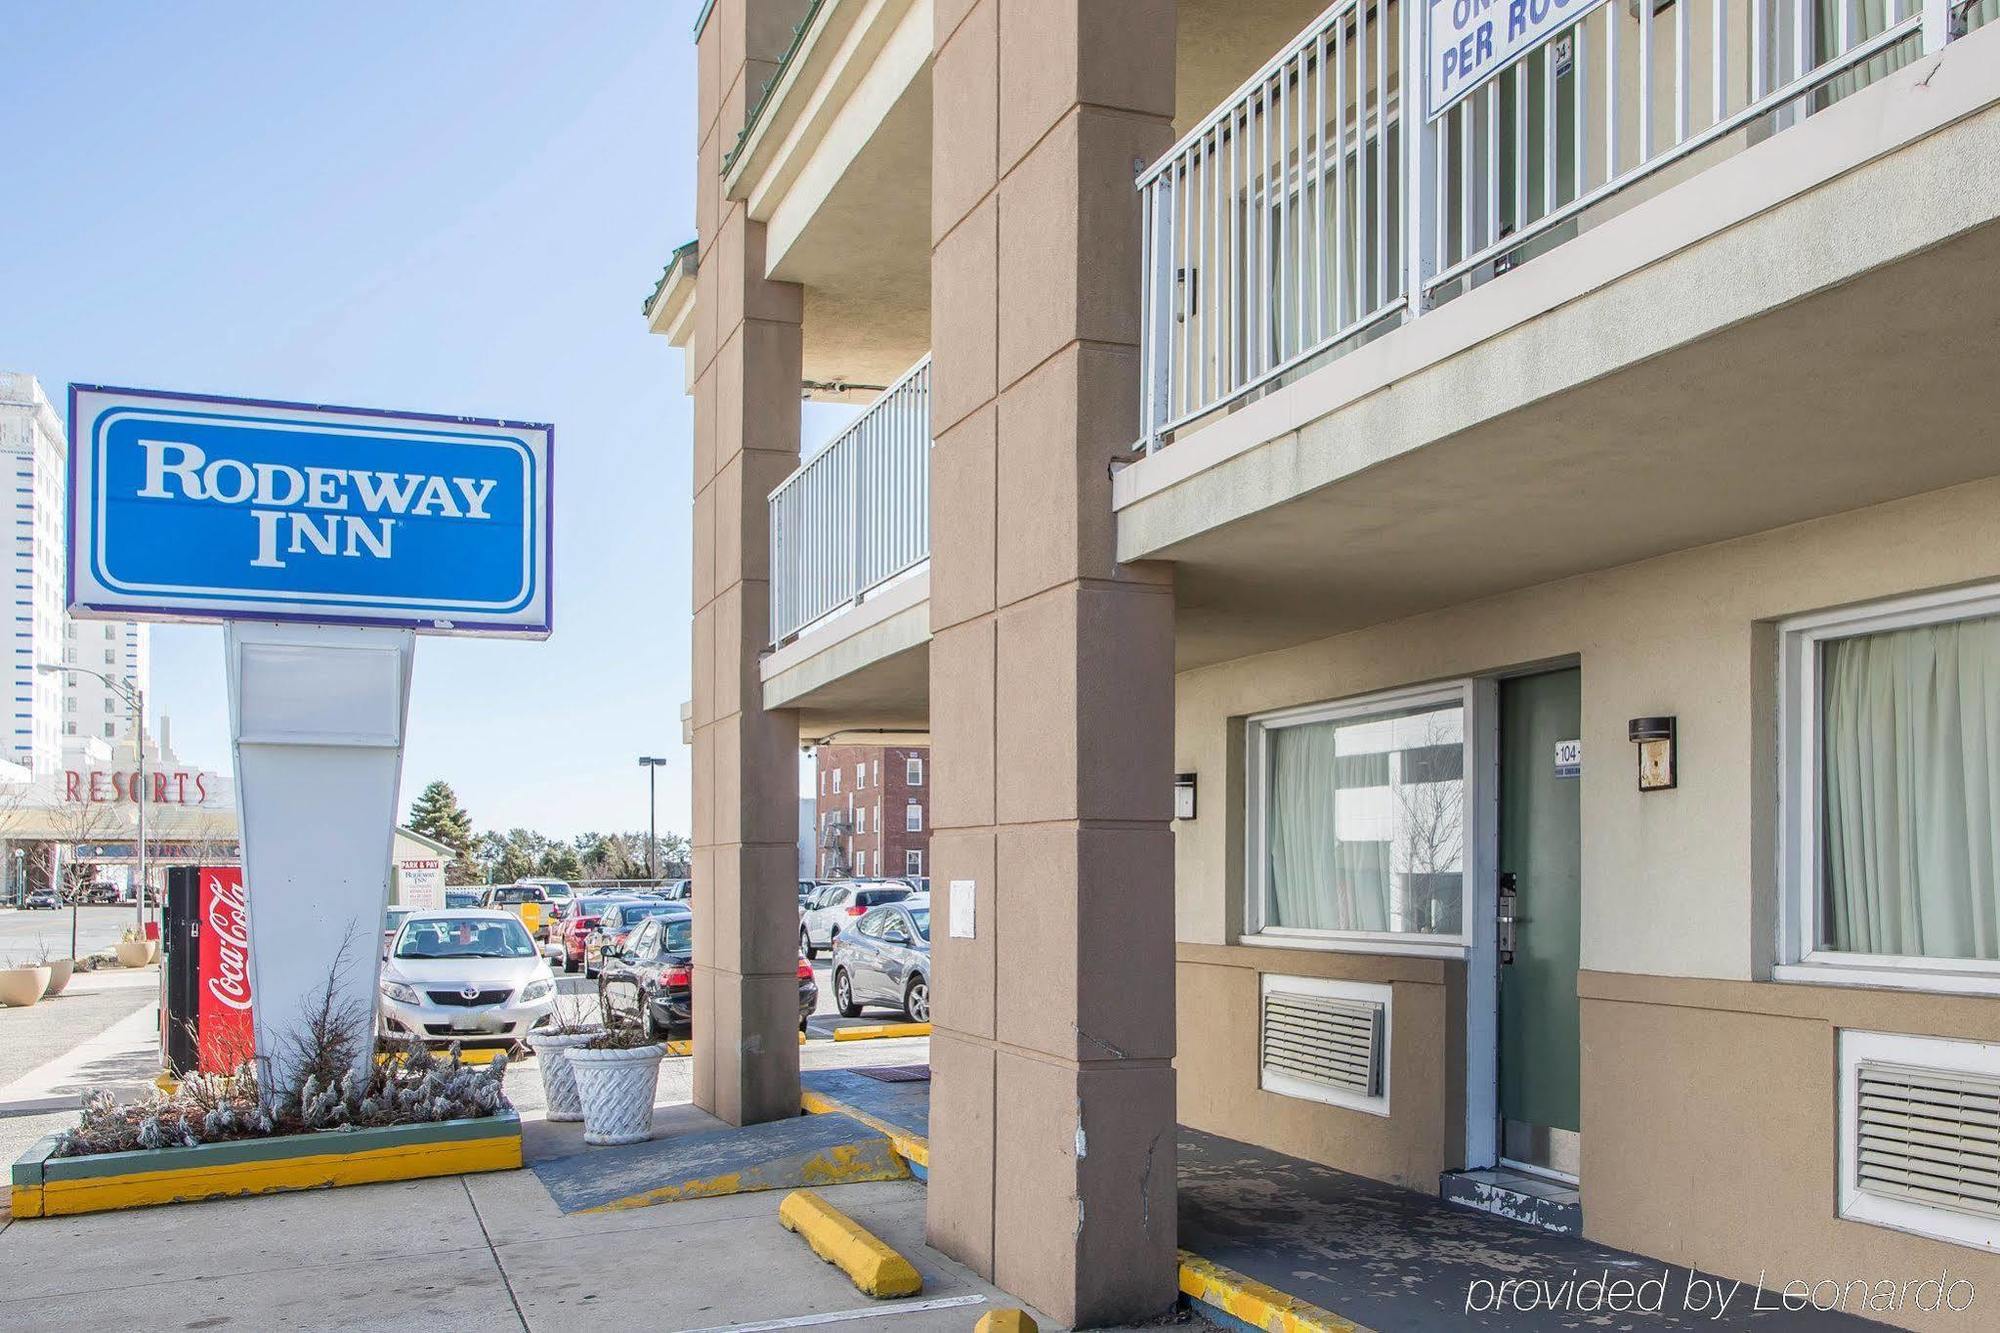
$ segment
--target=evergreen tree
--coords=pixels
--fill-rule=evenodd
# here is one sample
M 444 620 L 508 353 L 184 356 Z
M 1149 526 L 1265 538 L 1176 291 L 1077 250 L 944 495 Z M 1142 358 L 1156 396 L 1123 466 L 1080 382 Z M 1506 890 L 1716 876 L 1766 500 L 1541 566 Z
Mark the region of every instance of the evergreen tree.
M 415 831 L 445 844 L 454 850 L 446 872 L 446 883 L 451 884 L 479 883 L 480 876 L 472 855 L 476 837 L 470 815 L 460 804 L 453 789 L 443 780 L 434 780 L 426 786 L 412 805 L 408 826 Z

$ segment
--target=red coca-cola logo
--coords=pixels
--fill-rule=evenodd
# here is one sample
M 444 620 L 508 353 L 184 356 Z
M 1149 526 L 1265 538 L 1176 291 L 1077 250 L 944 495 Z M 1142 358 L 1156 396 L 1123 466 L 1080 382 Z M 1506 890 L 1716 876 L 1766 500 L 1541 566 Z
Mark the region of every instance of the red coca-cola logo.
M 206 979 L 207 987 L 216 1000 L 232 1009 L 246 1011 L 251 1008 L 251 991 L 248 968 L 247 901 L 241 880 L 230 881 L 216 876 L 209 879 L 205 917 L 213 940 L 215 969 Z

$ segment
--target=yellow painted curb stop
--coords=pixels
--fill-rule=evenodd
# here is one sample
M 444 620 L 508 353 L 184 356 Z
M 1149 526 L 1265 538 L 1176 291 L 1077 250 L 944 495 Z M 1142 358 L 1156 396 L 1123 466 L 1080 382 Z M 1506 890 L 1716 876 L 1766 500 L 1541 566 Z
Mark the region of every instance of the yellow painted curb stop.
M 910 1262 L 818 1195 L 802 1190 L 789 1193 L 780 1205 L 779 1220 L 786 1229 L 802 1236 L 818 1256 L 842 1269 L 863 1294 L 876 1298 L 891 1298 L 915 1295 L 922 1290 L 922 1280 Z
M 848 1041 L 887 1038 L 930 1036 L 932 1031 L 931 1023 L 903 1023 L 860 1026 L 837 1028 L 832 1032 L 835 1041 Z
M 991 1310 L 976 1322 L 974 1333 L 1039 1333 L 1038 1325 L 1025 1311 L 1013 1308 Z
M 1186 1296 L 1267 1333 L 1372 1333 L 1363 1326 L 1182 1249 L 1179 1253 L 1179 1286 Z

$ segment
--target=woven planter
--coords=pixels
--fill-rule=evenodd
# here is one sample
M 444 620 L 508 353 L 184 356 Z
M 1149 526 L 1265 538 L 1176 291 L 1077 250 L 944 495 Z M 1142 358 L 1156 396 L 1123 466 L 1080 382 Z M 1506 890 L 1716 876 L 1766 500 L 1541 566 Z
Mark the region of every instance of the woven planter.
M 585 1143 L 593 1145 L 612 1145 L 639 1142 L 649 1137 L 660 1063 L 666 1048 L 658 1043 L 629 1049 L 591 1049 L 579 1046 L 566 1052 L 578 1085 L 582 1108 Z
M 75 965 L 74 960 L 65 958 L 51 961 L 45 965 L 50 969 L 50 978 L 44 992 L 45 997 L 60 995 L 71 979 Z
M 536 1055 L 546 1099 L 545 1118 L 550 1121 L 574 1122 L 584 1119 L 575 1074 L 568 1057 L 571 1049 L 595 1038 L 602 1030 L 598 1029 L 579 1033 L 565 1034 L 532 1033 L 527 1042 Z

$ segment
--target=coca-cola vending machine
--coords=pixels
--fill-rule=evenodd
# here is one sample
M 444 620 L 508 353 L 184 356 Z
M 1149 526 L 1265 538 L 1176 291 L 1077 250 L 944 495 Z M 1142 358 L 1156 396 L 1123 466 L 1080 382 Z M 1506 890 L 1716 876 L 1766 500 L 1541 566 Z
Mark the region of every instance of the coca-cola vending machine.
M 170 867 L 165 915 L 163 1045 L 168 1070 L 178 1078 L 190 1071 L 229 1072 L 255 1054 L 249 973 L 246 894 L 241 866 Z

